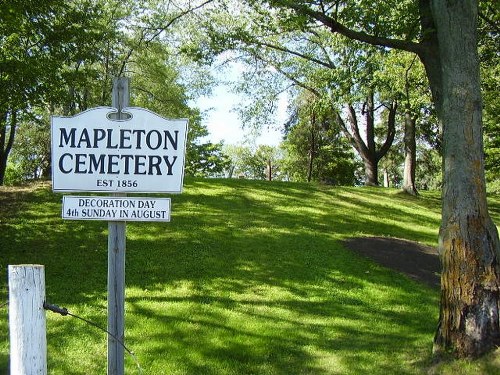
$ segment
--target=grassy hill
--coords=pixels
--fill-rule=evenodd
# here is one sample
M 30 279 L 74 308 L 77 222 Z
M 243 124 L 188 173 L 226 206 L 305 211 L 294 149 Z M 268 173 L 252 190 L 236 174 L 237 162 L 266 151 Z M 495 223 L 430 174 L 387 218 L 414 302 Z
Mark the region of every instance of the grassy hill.
M 494 355 L 478 363 L 456 362 L 437 367 L 431 364 L 432 339 L 437 322 L 439 292 L 380 266 L 345 249 L 341 240 L 356 236 L 389 236 L 436 245 L 440 218 L 440 193 L 424 193 L 416 199 L 391 189 L 326 187 L 321 185 L 240 180 L 219 180 L 187 179 L 184 193 L 172 197 L 172 221 L 168 223 L 128 223 L 126 265 L 126 344 L 135 354 L 137 362 L 130 356 L 126 356 L 126 373 L 154 374 L 422 374 L 431 370 L 435 373 L 500 373 L 500 366 Z M 8 370 L 7 265 L 28 263 L 45 264 L 47 300 L 103 327 L 107 320 L 107 222 L 61 220 L 61 194 L 53 194 L 49 187 L 39 185 L 35 188 L 1 188 L 0 193 L 0 287 L 0 374 Z M 106 335 L 99 330 L 74 318 L 61 316 L 48 312 L 47 319 L 49 374 L 106 374 Z M 498 200 L 491 203 L 496 222 L 500 222 L 500 205 Z

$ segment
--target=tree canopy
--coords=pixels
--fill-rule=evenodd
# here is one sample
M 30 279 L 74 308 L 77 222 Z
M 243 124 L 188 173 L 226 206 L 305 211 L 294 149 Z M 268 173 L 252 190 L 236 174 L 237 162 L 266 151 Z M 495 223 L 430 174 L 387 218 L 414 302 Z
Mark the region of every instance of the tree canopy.
M 168 16 L 172 26 L 184 12 L 176 8 L 163 10 L 161 21 L 163 25 L 158 26 L 158 14 L 145 11 L 144 7 L 152 5 L 147 2 L 90 0 L 70 2 L 51 0 L 2 2 L 0 25 L 0 89 L 0 184 L 4 182 L 8 156 L 15 146 L 9 180 L 50 176 L 50 147 L 33 148 L 29 145 L 48 144 L 49 115 L 56 114 L 70 116 L 94 106 L 111 105 L 111 78 L 125 74 L 132 79 L 132 104 L 146 107 L 166 117 L 186 117 L 190 119 L 190 129 L 188 143 L 188 167 L 185 172 L 207 175 L 224 167 L 221 145 L 207 143 L 199 145 L 199 138 L 207 135 L 200 112 L 187 104 L 197 92 L 208 88 L 211 81 L 192 69 L 189 79 L 198 86 L 189 92 L 187 87 L 181 83 L 184 79 L 179 54 L 168 48 L 162 38 L 169 28 L 163 23 Z M 34 162 L 39 160 L 38 172 L 34 173 Z M 20 134 L 19 142 L 14 142 L 16 133 Z M 28 128 L 38 128 L 35 133 Z

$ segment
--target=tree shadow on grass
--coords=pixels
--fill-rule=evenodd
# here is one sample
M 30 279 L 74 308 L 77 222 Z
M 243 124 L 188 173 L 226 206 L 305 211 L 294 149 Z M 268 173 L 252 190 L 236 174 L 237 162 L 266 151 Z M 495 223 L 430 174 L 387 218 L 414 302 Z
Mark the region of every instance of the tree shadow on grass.
M 342 191 L 319 189 L 309 185 L 251 183 L 239 181 L 220 182 L 194 181 L 188 185 L 185 194 L 172 198 L 172 223 L 128 223 L 126 282 L 127 286 L 126 309 L 127 344 L 135 351 L 146 374 L 301 374 L 418 373 L 409 362 L 429 354 L 437 309 L 437 294 L 344 249 L 339 242 L 358 228 L 366 233 L 402 233 L 412 238 L 417 232 L 387 223 L 377 223 L 377 214 L 355 215 L 355 210 L 369 209 L 369 204 L 342 195 Z M 86 307 L 105 306 L 107 267 L 106 223 L 61 221 L 58 210 L 49 205 L 46 212 L 33 210 L 28 214 L 2 228 L 1 248 L 8 249 L 2 262 L 38 262 L 46 265 L 47 291 L 52 302 L 102 320 L 101 314 Z M 75 368 L 73 374 L 86 371 L 67 351 L 88 337 L 89 343 L 85 358 L 102 357 L 102 337 L 100 333 L 72 332 L 70 324 L 53 318 L 50 322 L 49 351 L 53 367 L 59 369 Z M 402 206 L 388 213 L 395 216 L 405 213 Z M 65 332 L 64 345 L 57 343 L 59 332 Z M 134 366 L 128 361 L 128 368 L 133 374 Z
M 383 373 L 380 369 L 394 373 L 405 373 L 404 361 L 410 361 L 415 352 L 422 351 L 422 342 L 426 337 L 430 342 L 435 323 L 433 317 L 437 298 L 432 294 L 415 290 L 414 285 L 367 261 L 350 255 L 331 238 L 317 235 L 306 236 L 302 233 L 281 235 L 265 234 L 252 241 L 253 246 L 235 233 L 232 242 L 212 244 L 207 232 L 204 237 L 209 246 L 190 252 L 180 251 L 171 243 L 163 258 L 155 260 L 155 266 L 144 273 L 134 275 L 128 283 L 143 292 L 143 296 L 132 296 L 126 298 L 134 317 L 130 324 L 129 340 L 133 341 L 145 339 L 156 349 L 150 349 L 143 355 L 147 364 L 165 350 L 172 362 L 184 366 L 187 373 L 195 374 L 204 363 L 204 373 L 267 373 L 271 374 L 308 373 Z M 134 332 L 133 326 L 144 320 L 152 322 L 150 326 L 159 327 L 151 336 L 144 332 Z M 148 247 L 140 241 L 134 241 L 129 253 Z M 376 362 L 371 360 L 375 352 L 385 360 Z M 129 254 L 133 262 L 140 262 L 140 257 Z M 381 295 L 370 295 L 382 289 Z M 269 250 L 255 252 L 253 248 Z M 422 305 L 428 314 L 423 315 Z M 227 370 L 221 371 L 219 364 Z M 196 241 L 194 233 L 191 240 Z

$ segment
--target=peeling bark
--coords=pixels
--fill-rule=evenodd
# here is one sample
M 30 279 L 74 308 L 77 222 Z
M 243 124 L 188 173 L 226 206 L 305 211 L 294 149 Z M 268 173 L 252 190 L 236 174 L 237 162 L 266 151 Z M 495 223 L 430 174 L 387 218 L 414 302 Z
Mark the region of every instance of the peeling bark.
M 492 349 L 500 343 L 499 316 L 499 269 L 498 265 L 499 255 L 498 236 L 496 228 L 490 220 L 486 220 L 481 216 L 472 217 L 464 215 L 453 225 L 449 224 L 442 227 L 440 234 L 441 240 L 440 246 L 443 265 L 443 270 L 441 278 L 441 304 L 439 324 L 434 343 L 434 352 L 438 354 L 451 351 L 460 357 L 476 357 Z

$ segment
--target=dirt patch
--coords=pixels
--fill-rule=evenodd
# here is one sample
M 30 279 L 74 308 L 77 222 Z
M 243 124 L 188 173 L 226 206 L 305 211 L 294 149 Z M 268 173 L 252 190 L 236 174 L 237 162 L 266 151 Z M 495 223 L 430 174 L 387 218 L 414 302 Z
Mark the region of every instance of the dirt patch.
M 380 237 L 356 237 L 344 241 L 344 245 L 349 249 L 357 253 L 369 258 L 382 265 L 408 275 L 411 278 L 434 288 L 440 288 L 440 278 L 441 266 L 437 250 L 436 248 L 414 242 L 401 239 Z

